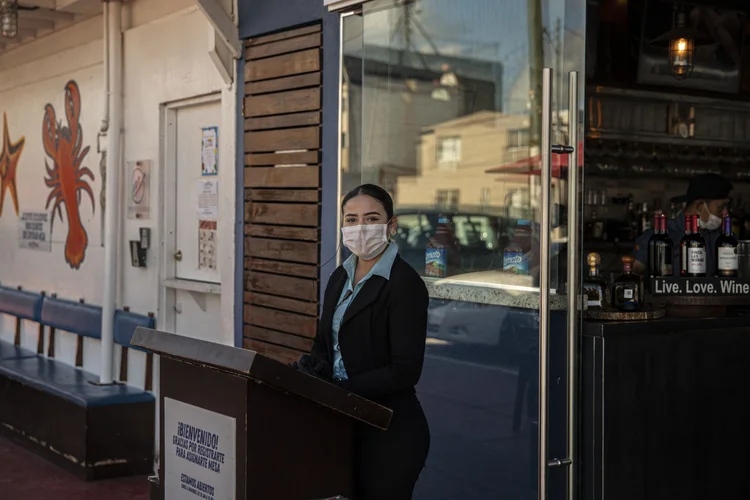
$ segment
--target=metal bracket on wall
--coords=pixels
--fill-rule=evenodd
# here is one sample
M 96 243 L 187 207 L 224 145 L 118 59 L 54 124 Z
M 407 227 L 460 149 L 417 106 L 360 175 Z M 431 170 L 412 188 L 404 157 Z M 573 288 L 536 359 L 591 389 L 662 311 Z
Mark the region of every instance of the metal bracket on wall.
M 239 38 L 237 28 L 230 15 L 220 3 L 219 0 L 195 0 L 197 5 L 215 30 L 215 32 L 230 51 L 234 59 L 239 59 L 242 55 L 242 44 Z

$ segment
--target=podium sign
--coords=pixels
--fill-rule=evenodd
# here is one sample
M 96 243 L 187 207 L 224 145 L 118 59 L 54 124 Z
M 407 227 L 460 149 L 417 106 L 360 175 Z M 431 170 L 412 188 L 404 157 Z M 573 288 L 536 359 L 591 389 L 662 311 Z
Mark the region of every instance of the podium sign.
M 178 500 L 186 498 L 208 500 L 236 500 L 236 422 L 234 418 L 191 405 L 169 398 L 165 398 L 163 419 L 166 445 L 165 455 L 164 500 Z
M 353 496 L 353 434 L 355 425 L 367 425 L 383 430 L 387 429 L 392 415 L 391 410 L 255 352 L 138 327 L 130 344 L 160 355 L 159 393 L 160 415 L 160 463 L 158 496 L 152 500 L 294 500 Z

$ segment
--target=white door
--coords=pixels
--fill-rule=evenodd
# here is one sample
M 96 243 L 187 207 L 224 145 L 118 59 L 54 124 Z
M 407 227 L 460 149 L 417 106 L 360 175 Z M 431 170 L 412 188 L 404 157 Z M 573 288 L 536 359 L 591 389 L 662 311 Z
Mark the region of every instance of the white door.
M 216 283 L 220 282 L 216 253 L 218 230 L 218 212 L 220 175 L 217 168 L 218 154 L 219 125 L 221 117 L 221 109 L 219 100 L 180 108 L 176 112 L 176 183 L 175 242 L 176 253 L 175 264 L 175 278 L 181 279 Z
M 166 110 L 166 176 L 165 205 L 166 225 L 165 244 L 166 248 L 165 295 L 167 311 L 165 327 L 179 334 L 197 338 L 210 336 L 220 323 L 220 272 L 217 255 L 219 231 L 232 229 L 223 227 L 218 219 L 219 196 L 222 173 L 218 168 L 218 141 L 232 139 L 221 135 L 221 97 L 216 96 L 169 105 Z

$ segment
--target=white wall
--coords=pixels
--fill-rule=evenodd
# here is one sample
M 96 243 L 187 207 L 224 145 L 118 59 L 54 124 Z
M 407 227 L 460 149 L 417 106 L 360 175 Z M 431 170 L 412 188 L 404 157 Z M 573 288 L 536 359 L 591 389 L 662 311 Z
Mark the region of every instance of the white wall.
M 162 256 L 158 250 L 158 236 L 162 230 L 162 209 L 166 200 L 160 198 L 163 141 L 160 111 L 165 104 L 206 94 L 220 93 L 222 100 L 220 154 L 221 192 L 229 194 L 221 197 L 219 219 L 224 231 L 220 231 L 218 250 L 220 262 L 222 289 L 215 327 L 203 336 L 207 340 L 228 344 L 234 343 L 234 214 L 236 101 L 233 87 L 227 88 L 208 55 L 209 23 L 191 0 L 138 0 L 124 5 L 124 124 L 122 172 L 126 172 L 128 160 L 151 160 L 151 220 L 141 221 L 127 220 L 123 209 L 129 185 L 124 181 L 121 193 L 120 281 L 118 307 L 127 305 L 137 313 L 155 312 L 160 326 L 164 325 L 165 311 L 160 310 Z M 58 217 L 54 222 L 51 253 L 19 249 L 19 220 L 7 194 L 0 221 L 0 254 L 4 256 L 5 265 L 0 265 L 0 281 L 5 285 L 57 293 L 62 298 L 81 299 L 101 305 L 103 292 L 102 212 L 99 199 L 103 186 L 97 150 L 97 137 L 104 110 L 103 22 L 100 15 L 0 55 L 0 112 L 7 112 L 11 142 L 25 136 L 25 146 L 18 165 L 17 183 L 20 211 L 50 211 L 44 206 L 51 189 L 45 185 L 45 153 L 41 137 L 45 103 L 52 103 L 63 125 L 67 124 L 64 108 L 64 85 L 73 78 L 78 84 L 82 95 L 81 120 L 84 147 L 91 147 L 82 164 L 93 172 L 95 179 L 89 182 L 95 196 L 95 208 L 86 194 L 82 193 L 79 211 L 89 239 L 85 259 L 77 271 L 65 263 L 64 250 L 69 221 L 63 209 L 63 222 Z M 131 268 L 128 240 L 137 238 L 139 227 L 151 227 L 154 248 L 149 251 L 147 268 Z M 145 356 L 131 351 L 129 365 L 130 383 L 143 387 Z M 86 341 L 83 367 L 97 374 L 99 367 L 98 344 Z M 58 358 L 70 363 L 74 361 L 74 338 L 61 334 L 57 348 Z M 13 340 L 13 321 L 4 317 L 0 334 L 3 340 Z M 37 329 L 28 324 L 24 332 L 24 345 L 35 346 Z

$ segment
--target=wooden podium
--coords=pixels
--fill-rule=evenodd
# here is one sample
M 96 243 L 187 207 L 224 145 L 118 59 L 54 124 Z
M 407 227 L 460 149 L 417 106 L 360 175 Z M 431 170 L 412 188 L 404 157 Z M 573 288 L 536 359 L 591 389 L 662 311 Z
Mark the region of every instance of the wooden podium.
M 355 425 L 368 425 L 385 430 L 391 421 L 391 410 L 252 351 L 203 341 L 140 327 L 135 332 L 131 344 L 159 355 L 160 467 L 157 491 L 159 500 L 226 500 L 233 499 L 316 500 L 337 496 L 351 497 L 353 488 L 353 430 Z

